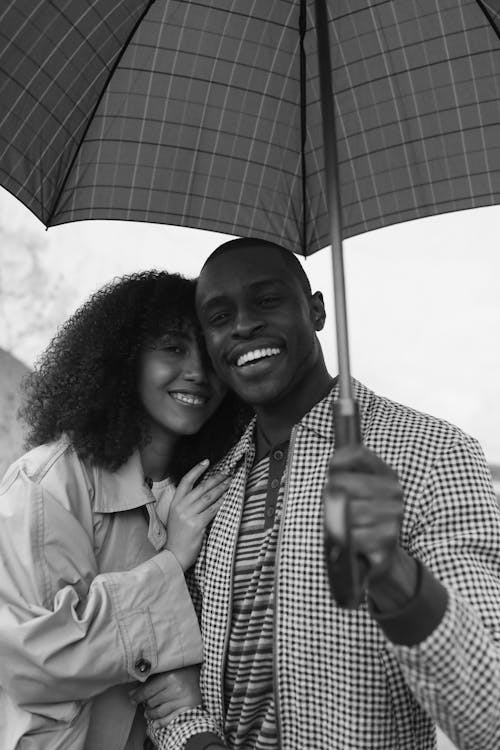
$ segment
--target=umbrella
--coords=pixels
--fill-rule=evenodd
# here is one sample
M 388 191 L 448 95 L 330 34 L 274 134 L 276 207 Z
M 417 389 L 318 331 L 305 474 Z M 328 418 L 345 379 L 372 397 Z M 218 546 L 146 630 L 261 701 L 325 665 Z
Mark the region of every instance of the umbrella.
M 494 204 L 500 200 L 500 59 L 498 53 L 500 0 L 334 0 L 194 0 L 116 0 L 111 4 L 103 0 L 5 0 L 0 15 L 0 182 L 48 226 L 85 219 L 127 219 L 175 224 L 271 240 L 305 256 L 331 244 L 333 258 L 340 389 L 337 440 L 356 440 L 358 431 L 350 378 L 342 258 L 342 238 L 390 224 L 448 211 Z

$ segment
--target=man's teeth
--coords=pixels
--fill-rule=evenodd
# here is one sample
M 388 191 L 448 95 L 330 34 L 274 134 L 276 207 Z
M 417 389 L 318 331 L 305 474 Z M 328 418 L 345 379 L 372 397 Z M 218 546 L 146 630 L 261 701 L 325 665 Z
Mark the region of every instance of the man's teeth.
M 205 404 L 207 399 L 203 397 L 195 395 L 178 392 L 173 392 L 169 395 L 174 399 L 182 403 L 188 404 L 194 406 L 201 406 Z
M 251 362 L 259 360 L 263 358 L 278 355 L 282 352 L 279 348 L 263 348 L 248 352 L 242 355 L 237 359 L 236 364 L 239 367 Z

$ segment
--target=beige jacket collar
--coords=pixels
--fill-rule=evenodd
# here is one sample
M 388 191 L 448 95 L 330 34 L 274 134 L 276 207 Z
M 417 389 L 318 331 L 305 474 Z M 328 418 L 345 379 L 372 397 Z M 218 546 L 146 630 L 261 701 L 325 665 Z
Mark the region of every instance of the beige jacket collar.
M 139 451 L 135 451 L 131 457 L 117 470 L 113 472 L 104 471 L 98 467 L 96 476 L 95 501 L 94 508 L 96 512 L 105 513 L 112 513 L 131 510 L 155 501 L 154 496 L 145 481 Z

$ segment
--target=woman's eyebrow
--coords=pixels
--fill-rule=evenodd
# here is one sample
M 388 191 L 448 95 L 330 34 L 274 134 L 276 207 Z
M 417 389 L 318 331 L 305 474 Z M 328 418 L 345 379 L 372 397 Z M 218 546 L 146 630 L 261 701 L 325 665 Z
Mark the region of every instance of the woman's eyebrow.
M 205 312 L 211 308 L 221 304 L 225 304 L 229 303 L 229 295 L 219 294 L 211 297 L 205 301 L 200 305 L 200 312 Z
M 188 330 L 176 329 L 172 329 L 163 332 L 157 336 L 156 341 L 159 342 L 168 341 L 174 339 L 184 339 L 192 337 L 192 332 Z

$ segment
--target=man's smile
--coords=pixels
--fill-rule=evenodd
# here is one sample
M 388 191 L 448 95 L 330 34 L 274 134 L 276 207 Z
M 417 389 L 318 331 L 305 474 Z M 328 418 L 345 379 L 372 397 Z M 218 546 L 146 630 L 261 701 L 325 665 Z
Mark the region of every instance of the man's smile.
M 256 348 L 242 354 L 236 359 L 236 365 L 238 368 L 256 363 L 264 359 L 277 356 L 281 353 L 281 349 L 277 347 L 267 347 L 263 348 Z

